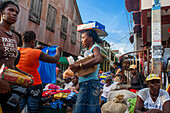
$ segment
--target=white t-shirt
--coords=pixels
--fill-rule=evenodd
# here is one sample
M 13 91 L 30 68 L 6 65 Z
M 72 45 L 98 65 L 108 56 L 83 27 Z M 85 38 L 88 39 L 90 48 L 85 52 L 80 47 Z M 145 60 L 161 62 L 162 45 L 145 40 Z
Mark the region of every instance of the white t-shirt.
M 149 88 L 145 88 L 145 89 L 140 90 L 138 94 L 138 95 L 144 102 L 144 108 L 149 109 L 157 109 L 162 110 L 163 108 L 164 101 L 165 102 L 167 101 L 170 100 L 170 98 L 168 92 L 164 91 L 166 90 L 160 89 L 159 94 L 155 102 L 153 101 L 150 95 Z
M 113 83 L 108 87 L 106 87 L 106 83 L 103 87 L 103 92 L 101 96 L 105 97 L 106 99 L 108 96 L 109 91 L 110 92 L 112 88 L 115 84 Z
M 64 89 L 68 89 L 68 88 L 73 86 L 73 83 L 71 82 L 67 83 L 64 83 L 65 86 Z

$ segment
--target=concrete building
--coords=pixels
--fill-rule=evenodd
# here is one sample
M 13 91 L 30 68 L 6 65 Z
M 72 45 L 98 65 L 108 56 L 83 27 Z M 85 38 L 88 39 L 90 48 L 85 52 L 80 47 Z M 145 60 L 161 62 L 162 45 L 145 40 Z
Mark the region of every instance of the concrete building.
M 143 44 L 149 44 L 147 45 L 151 46 L 151 40 L 152 42 L 151 35 L 151 15 L 152 1 L 154 0 L 125 0 L 126 7 L 128 11 L 129 12 L 133 12 L 134 28 L 134 32 L 131 36 L 129 40 L 132 42 L 134 42 L 135 50 L 139 50 Z M 162 42 L 162 46 L 165 48 L 169 48 L 170 46 L 170 0 L 160 0 L 161 2 L 161 30 Z

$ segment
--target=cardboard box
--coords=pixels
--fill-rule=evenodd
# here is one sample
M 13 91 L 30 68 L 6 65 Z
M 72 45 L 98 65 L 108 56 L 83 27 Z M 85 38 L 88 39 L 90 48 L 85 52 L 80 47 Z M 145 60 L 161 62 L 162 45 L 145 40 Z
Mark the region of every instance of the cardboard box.
M 98 33 L 99 37 L 104 37 L 108 35 L 106 31 L 105 30 L 105 26 L 96 21 L 90 21 L 84 24 L 81 24 L 77 26 L 77 31 L 81 32 L 82 31 L 88 29 L 92 29 L 96 31 Z
M 77 72 L 79 77 L 90 74 L 91 73 L 97 70 L 97 65 L 95 65 L 95 66 L 87 68 L 88 69 L 81 69 Z M 82 60 L 75 62 L 75 64 L 79 64 L 89 60 L 94 57 L 93 55 L 88 57 L 87 57 Z

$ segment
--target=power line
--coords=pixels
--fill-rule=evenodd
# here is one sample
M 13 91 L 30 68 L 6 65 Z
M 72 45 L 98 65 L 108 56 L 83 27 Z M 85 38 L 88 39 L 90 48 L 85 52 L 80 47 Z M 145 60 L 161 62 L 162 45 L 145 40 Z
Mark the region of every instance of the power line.
M 128 23 L 129 33 L 130 35 L 131 33 L 131 29 L 130 28 L 128 16 L 127 11 L 125 8 L 127 22 Z
M 126 48 L 128 44 L 129 40 L 128 40 L 125 47 Z
M 126 37 L 129 33 L 126 34 L 126 35 L 119 40 L 113 44 L 111 44 L 112 46 L 116 44 L 125 38 L 126 38 Z

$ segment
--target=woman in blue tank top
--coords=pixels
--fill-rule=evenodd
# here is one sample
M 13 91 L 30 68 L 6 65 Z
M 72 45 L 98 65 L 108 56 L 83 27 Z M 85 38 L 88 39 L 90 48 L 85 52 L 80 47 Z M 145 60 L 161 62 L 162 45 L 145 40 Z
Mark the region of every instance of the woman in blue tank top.
M 91 30 L 85 30 L 82 34 L 82 44 L 84 48 L 88 48 L 94 55 L 95 56 L 91 59 L 87 61 L 80 64 L 74 64 L 70 65 L 70 69 L 74 72 L 76 72 L 80 69 L 84 69 L 97 65 L 98 67 L 98 69 L 94 72 L 84 76 L 80 77 L 79 78 L 79 84 L 80 88 L 76 103 L 76 105 L 73 113 L 101 113 L 100 107 L 99 105 L 100 87 L 99 80 L 97 75 L 99 71 L 100 64 L 102 61 L 102 56 L 100 51 L 101 49 L 99 45 L 95 44 L 95 42 L 97 43 L 101 43 L 101 41 L 98 36 L 96 32 L 97 31 Z

